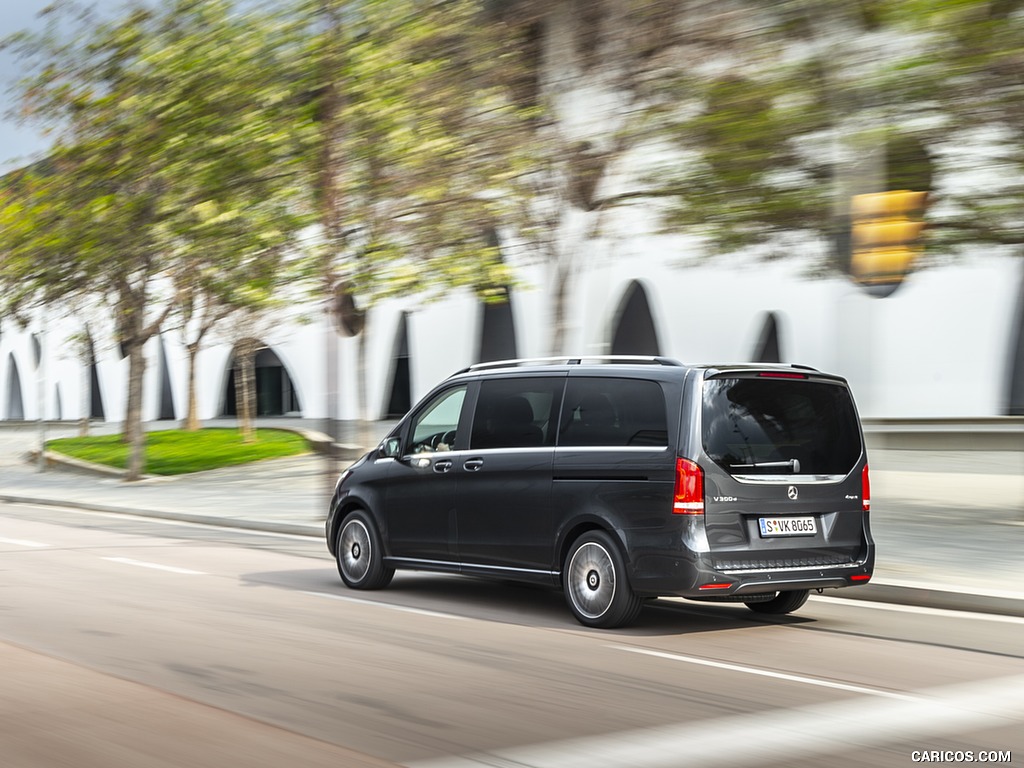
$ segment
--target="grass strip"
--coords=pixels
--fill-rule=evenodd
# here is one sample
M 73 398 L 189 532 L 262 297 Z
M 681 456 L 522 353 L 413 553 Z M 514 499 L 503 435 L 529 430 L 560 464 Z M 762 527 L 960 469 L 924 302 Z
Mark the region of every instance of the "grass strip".
M 146 432 L 146 473 L 157 475 L 175 475 L 203 471 L 272 458 L 277 458 L 302 454 L 309 450 L 307 443 L 300 435 L 288 431 L 262 428 L 256 431 L 256 440 L 251 443 L 243 442 L 239 429 L 219 428 L 209 428 L 191 432 L 179 430 Z M 47 442 L 48 449 L 77 459 L 126 470 L 130 447 L 119 434 L 54 439 Z

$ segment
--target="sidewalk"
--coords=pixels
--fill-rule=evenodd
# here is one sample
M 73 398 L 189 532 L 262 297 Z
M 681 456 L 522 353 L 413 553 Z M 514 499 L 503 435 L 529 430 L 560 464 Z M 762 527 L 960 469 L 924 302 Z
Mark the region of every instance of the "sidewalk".
M 1022 452 L 870 451 L 872 490 L 871 524 L 879 555 L 871 585 L 829 593 L 841 597 L 1024 616 L 1024 465 Z M 143 515 L 205 524 L 271 531 L 322 538 L 328 500 L 337 476 L 324 457 L 313 454 L 170 478 L 153 478 L 130 484 L 115 478 L 50 469 L 44 472 L 25 459 L 26 452 L 38 446 L 38 430 L 31 425 L 0 425 L 0 500 Z M 261 426 L 311 428 L 311 423 L 298 420 L 269 420 Z M 49 427 L 48 438 L 74 434 L 73 426 Z M 114 431 L 109 425 L 96 431 Z

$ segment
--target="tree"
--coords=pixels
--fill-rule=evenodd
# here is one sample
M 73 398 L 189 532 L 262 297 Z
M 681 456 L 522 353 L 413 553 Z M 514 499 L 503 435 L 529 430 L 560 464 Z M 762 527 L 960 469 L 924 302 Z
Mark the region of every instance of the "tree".
M 1024 253 L 1024 226 L 1019 215 L 1024 196 L 1024 107 L 1024 3 L 1019 0 L 959 0 L 955 3 L 931 4 L 917 0 L 894 3 L 887 21 L 919 36 L 925 43 L 898 76 L 899 99 L 910 100 L 933 116 L 936 125 L 923 136 L 955 183 L 946 185 L 931 212 L 929 247 L 956 252 L 970 244 L 986 244 L 1018 254 Z M 979 171 L 985 171 L 984 183 L 971 180 Z M 983 148 L 982 152 L 963 151 L 971 146 Z
M 508 284 L 512 279 L 487 234 L 515 215 L 505 192 L 521 173 L 521 147 L 512 139 L 530 117 L 513 102 L 504 83 L 489 77 L 489 63 L 509 55 L 505 41 L 479 23 L 479 5 L 469 0 L 360 0 L 317 0 L 306 7 L 316 20 L 296 66 L 310 98 L 309 121 L 317 130 L 307 154 L 320 225 L 320 238 L 311 270 L 318 295 L 329 301 L 339 293 L 358 303 L 360 359 L 364 360 L 368 332 L 366 309 L 386 298 L 415 295 L 425 302 L 451 289 L 481 290 L 481 286 Z M 365 375 L 360 375 L 360 410 L 366 415 Z
M 919 0 L 825 4 L 808 0 L 791 0 L 770 4 L 736 2 L 706 19 L 714 32 L 706 38 L 707 65 L 680 69 L 669 82 L 679 105 L 667 135 L 677 151 L 661 170 L 674 178 L 674 199 L 665 219 L 666 229 L 701 234 L 710 255 L 750 248 L 767 256 L 818 251 L 823 269 L 845 268 L 843 251 L 848 248 L 851 199 L 855 194 L 900 189 L 929 192 L 926 235 L 929 250 L 935 254 L 981 243 L 1018 247 L 1024 242 L 1024 232 L 1017 214 L 1024 191 L 1024 120 L 1022 116 L 1021 52 L 1024 48 L 1024 4 L 1016 0 L 964 0 L 953 3 L 931 3 Z M 983 185 L 968 179 L 985 164 Z
M 24 114 L 57 127 L 59 139 L 43 167 L 26 176 L 20 196 L 7 199 L 2 221 L 6 247 L 0 278 L 15 288 L 10 298 L 17 303 L 58 301 L 73 295 L 100 295 L 114 311 L 117 339 L 130 361 L 125 436 L 132 447 L 127 478 L 136 479 L 142 472 L 144 441 L 141 420 L 144 344 L 155 335 L 174 308 L 175 287 L 187 314 L 198 291 L 220 304 L 237 305 L 238 281 L 272 282 L 279 259 L 302 220 L 295 215 L 296 179 L 289 166 L 293 136 L 279 118 L 289 90 L 278 80 L 276 18 L 251 11 L 241 17 L 226 0 L 181 0 L 165 8 L 133 7 L 113 22 L 89 22 L 82 33 L 67 40 L 59 34 L 59 14 L 43 34 L 21 33 L 10 41 L 28 60 L 31 72 L 20 85 Z
M 524 224 L 516 233 L 523 249 L 545 264 L 549 270 L 551 355 L 565 353 L 572 279 L 585 265 L 591 239 L 601 234 L 615 210 L 672 196 L 676 190 L 671 176 L 643 172 L 650 155 L 664 153 L 665 134 L 675 117 L 677 92 L 670 87 L 671 78 L 695 63 L 696 57 L 687 57 L 686 42 L 698 41 L 714 27 L 705 18 L 717 4 L 689 4 L 671 0 L 555 0 L 517 0 L 492 4 L 494 15 L 508 27 L 505 33 L 518 45 L 519 61 L 511 77 L 520 103 L 534 110 L 533 135 L 522 141 L 531 148 L 532 167 L 514 190 Z M 586 94 L 586 108 L 581 108 L 580 94 Z
M 179 150 L 177 161 L 185 172 L 178 180 L 188 182 L 176 195 L 178 204 L 165 224 L 174 245 L 172 276 L 176 306 L 188 354 L 188 403 L 184 426 L 188 430 L 198 429 L 195 359 L 209 333 L 234 312 L 257 310 L 270 302 L 275 290 L 294 276 L 287 267 L 297 233 L 309 223 L 301 185 L 301 126 L 294 125 L 291 84 L 285 80 L 284 57 L 294 43 L 286 36 L 291 24 L 286 11 L 236 13 L 228 3 L 206 0 L 185 5 L 175 19 L 181 32 L 162 44 L 156 64 L 170 63 L 184 75 L 171 78 L 160 96 L 173 123 L 164 127 Z
M 250 443 L 256 440 L 257 393 L 255 358 L 261 347 L 260 339 L 265 337 L 280 321 L 272 312 L 277 308 L 269 301 L 252 301 L 250 307 L 240 309 L 229 314 L 221 332 L 232 343 L 236 412 L 239 428 L 243 442 Z
M 172 269 L 175 303 L 188 355 L 188 405 L 183 427 L 191 431 L 199 428 L 195 382 L 197 356 L 209 333 L 235 311 L 257 309 L 269 301 L 275 288 L 287 282 L 291 273 L 284 267 L 296 234 L 307 222 L 301 200 L 300 135 L 292 122 L 291 85 L 284 80 L 283 56 L 292 43 L 284 33 L 291 27 L 284 13 L 236 13 L 229 3 L 206 1 L 184 4 L 175 18 L 179 33 L 162 42 L 156 66 L 170 63 L 184 75 L 170 78 L 160 96 L 171 144 L 179 149 L 177 161 L 186 173 L 177 179 L 187 184 L 176 193 L 177 203 L 164 225 L 173 243 Z

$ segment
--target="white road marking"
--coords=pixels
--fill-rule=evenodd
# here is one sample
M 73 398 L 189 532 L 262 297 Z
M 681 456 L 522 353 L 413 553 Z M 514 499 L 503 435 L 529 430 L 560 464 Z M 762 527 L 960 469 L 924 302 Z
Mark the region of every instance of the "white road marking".
M 174 573 L 190 575 L 205 575 L 203 572 L 177 567 L 136 560 L 128 558 L 116 557 L 104 557 L 103 560 L 129 565 L 159 570 Z
M 854 751 L 892 744 L 914 743 L 990 727 L 1019 727 L 1024 718 L 1024 675 L 1006 678 L 923 690 L 882 701 L 862 697 L 817 705 L 642 729 L 497 751 L 406 763 L 407 768 L 629 768 L 678 768 L 685 765 L 706 768 L 746 768 L 757 765 L 786 764 L 823 755 L 835 755 L 834 762 Z
M 987 621 L 1014 624 L 1024 624 L 1024 618 L 1020 617 L 927 607 L 885 603 L 856 599 L 820 596 L 812 596 L 810 601 L 827 603 L 833 605 L 841 605 L 852 608 L 866 608 L 876 610 L 961 619 Z
M 396 611 L 440 618 L 459 620 L 463 620 L 467 618 L 458 615 L 415 608 L 342 595 L 312 591 L 304 591 L 304 594 L 319 597 L 388 609 Z
M 33 548 L 43 548 L 48 546 L 47 544 L 29 540 L 6 538 L 0 537 L 0 543 Z
M 890 691 L 883 689 L 854 685 L 821 678 L 790 674 L 730 663 L 630 646 L 610 645 L 613 649 L 681 662 L 787 681 L 868 695 L 906 700 L 909 694 Z

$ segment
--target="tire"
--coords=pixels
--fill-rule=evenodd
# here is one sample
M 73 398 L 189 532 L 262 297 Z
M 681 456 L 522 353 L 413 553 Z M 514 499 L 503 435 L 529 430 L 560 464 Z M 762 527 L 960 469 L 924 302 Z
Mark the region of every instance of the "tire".
M 809 590 L 782 591 L 773 599 L 761 602 L 750 602 L 746 604 L 749 609 L 757 613 L 773 615 L 782 615 L 790 613 L 804 605 L 809 595 Z
M 581 535 L 572 545 L 565 560 L 563 572 L 563 588 L 567 603 L 574 616 L 582 625 L 598 628 L 611 628 L 623 626 L 633 621 L 639 613 L 643 600 L 634 593 L 626 578 L 624 559 L 615 541 L 605 531 L 595 530 Z
M 373 520 L 364 510 L 356 509 L 349 513 L 344 519 L 338 531 L 336 551 L 336 557 L 339 574 L 347 587 L 354 589 L 371 590 L 386 587 L 390 582 L 394 574 L 394 569 L 386 567 L 383 561 L 383 550 L 379 533 Z

